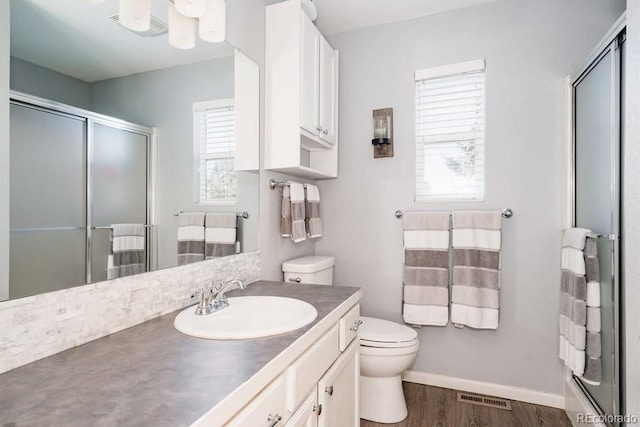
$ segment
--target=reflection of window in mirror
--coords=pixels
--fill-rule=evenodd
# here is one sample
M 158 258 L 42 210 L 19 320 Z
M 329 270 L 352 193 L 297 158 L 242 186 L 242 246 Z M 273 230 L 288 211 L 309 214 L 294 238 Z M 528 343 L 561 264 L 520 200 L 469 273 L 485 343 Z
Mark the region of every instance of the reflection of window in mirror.
M 235 112 L 233 99 L 222 99 L 205 102 L 198 102 L 193 104 L 194 118 L 194 200 L 196 205 L 224 205 L 236 203 L 238 189 L 235 165 L 236 146 L 235 135 Z

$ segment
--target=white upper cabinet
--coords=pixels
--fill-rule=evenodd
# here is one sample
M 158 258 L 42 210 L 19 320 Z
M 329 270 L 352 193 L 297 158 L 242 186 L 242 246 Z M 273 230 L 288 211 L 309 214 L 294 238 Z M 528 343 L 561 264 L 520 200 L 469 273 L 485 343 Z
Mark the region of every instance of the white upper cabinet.
M 316 137 L 321 130 L 319 116 L 320 118 L 320 43 L 322 38 L 318 30 L 303 12 L 301 16 L 301 116 L 300 125 L 302 132 L 306 132 L 310 138 Z
M 338 82 L 339 56 L 301 9 L 300 0 L 289 0 L 267 6 L 266 19 L 265 84 L 265 126 L 266 130 L 265 147 L 265 168 L 298 176 L 314 178 L 328 178 L 337 177 L 338 134 Z
M 320 57 L 319 64 L 320 68 L 319 85 L 319 125 L 320 139 L 330 144 L 334 144 L 337 139 L 337 106 L 338 94 L 337 90 L 338 68 L 338 54 L 322 36 L 319 41 L 320 45 Z

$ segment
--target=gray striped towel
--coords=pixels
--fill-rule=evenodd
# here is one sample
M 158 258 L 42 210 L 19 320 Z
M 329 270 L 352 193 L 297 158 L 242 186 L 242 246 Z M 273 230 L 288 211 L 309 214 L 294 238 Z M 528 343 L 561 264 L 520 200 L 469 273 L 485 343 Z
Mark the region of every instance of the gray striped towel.
M 424 325 L 445 326 L 448 322 L 449 292 L 448 294 L 449 274 L 449 230 L 450 216 L 448 212 L 405 212 L 403 218 L 404 260 L 404 279 L 403 318 L 406 323 L 417 325 Z
M 581 377 L 587 382 L 597 385 L 601 380 L 601 335 L 599 265 L 598 265 L 596 240 L 585 237 L 591 230 L 578 228 L 566 229 L 563 237 L 560 310 L 559 323 L 560 336 L 559 341 L 559 356 L 577 377 Z
M 233 213 L 207 213 L 205 221 L 205 255 L 207 259 L 232 255 L 237 254 L 237 215 L 234 211 Z
M 322 236 L 322 222 L 319 211 L 320 199 L 319 191 L 317 186 L 310 184 L 304 184 L 305 192 L 305 223 L 307 235 L 310 238 L 318 238 Z
M 291 218 L 291 239 L 296 243 L 306 240 L 305 213 L 305 194 L 303 185 L 301 183 L 293 182 L 289 182 L 288 185 L 290 192 Z
M 129 276 L 145 272 L 146 259 L 145 244 L 145 228 L 143 224 L 112 224 L 110 235 L 110 249 L 107 262 L 107 278 L 112 279 Z
M 501 257 L 501 212 L 495 211 L 457 211 L 452 213 L 452 246 L 453 250 L 452 266 L 451 321 L 457 326 L 467 326 L 479 329 L 497 329 L 499 322 L 499 300 Z
M 181 212 L 178 216 L 177 245 L 177 251 L 178 265 L 183 265 L 204 260 L 205 258 L 205 213 L 201 212 Z

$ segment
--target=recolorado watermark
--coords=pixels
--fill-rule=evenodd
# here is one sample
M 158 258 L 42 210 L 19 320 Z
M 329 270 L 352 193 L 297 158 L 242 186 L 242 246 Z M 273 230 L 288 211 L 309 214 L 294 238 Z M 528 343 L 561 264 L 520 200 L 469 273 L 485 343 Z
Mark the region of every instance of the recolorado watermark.
M 629 414 L 623 415 L 601 415 L 582 413 L 578 413 L 576 419 L 577 422 L 583 424 L 595 424 L 599 423 L 602 424 L 606 423 L 611 424 L 615 423 L 634 424 L 638 424 L 638 416 Z

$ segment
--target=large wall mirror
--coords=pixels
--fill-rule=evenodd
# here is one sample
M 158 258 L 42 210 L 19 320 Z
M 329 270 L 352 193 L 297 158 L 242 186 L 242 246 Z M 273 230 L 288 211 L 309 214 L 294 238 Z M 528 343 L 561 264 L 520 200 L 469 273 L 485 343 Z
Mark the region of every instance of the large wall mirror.
M 1 301 L 203 260 L 258 249 L 259 66 L 227 43 L 210 43 L 197 38 L 195 49 L 180 50 L 169 45 L 166 27 L 171 0 L 152 0 L 152 30 L 138 34 L 118 24 L 118 0 L 10 0 L 11 22 L 10 95 L 10 271 L 8 288 L 0 289 Z

